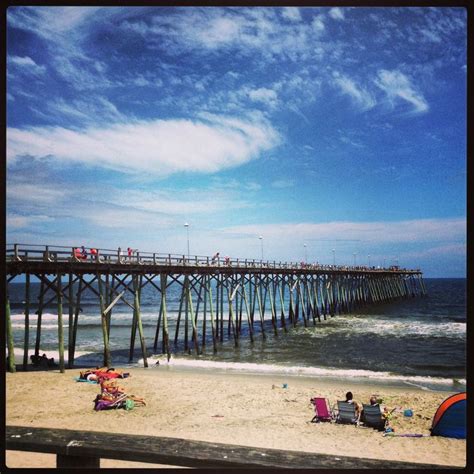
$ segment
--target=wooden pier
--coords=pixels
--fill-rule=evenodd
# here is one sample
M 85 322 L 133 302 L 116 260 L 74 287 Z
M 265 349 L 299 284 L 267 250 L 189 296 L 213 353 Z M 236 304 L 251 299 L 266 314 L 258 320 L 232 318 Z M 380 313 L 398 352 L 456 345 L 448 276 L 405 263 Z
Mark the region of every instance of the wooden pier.
M 81 297 L 87 289 L 96 296 L 100 311 L 105 366 L 112 365 L 110 335 L 113 308 L 118 303 L 126 304 L 131 310 L 129 358 L 132 362 L 137 336 L 139 341 L 144 366 L 148 367 L 148 355 L 141 315 L 141 295 L 143 288 L 149 286 L 159 297 L 153 347 L 154 354 L 160 351 L 169 358 L 173 350 L 181 346 L 188 352 L 201 353 L 205 344 L 212 344 L 212 351 L 217 352 L 220 344 L 230 339 L 237 347 L 242 337 L 247 337 L 253 342 L 257 337 L 265 339 L 270 332 L 276 336 L 298 325 L 315 326 L 335 314 L 353 312 L 366 305 L 388 302 L 403 298 L 426 295 L 426 290 L 420 270 L 411 270 L 394 267 L 387 268 L 338 266 L 209 257 L 136 252 L 130 255 L 120 249 L 87 249 L 87 257 L 82 257 L 76 247 L 45 246 L 13 244 L 7 246 L 6 257 L 7 279 L 6 316 L 8 355 L 8 371 L 15 372 L 14 350 L 8 285 L 22 275 L 25 280 L 24 309 L 25 322 L 23 368 L 27 370 L 30 335 L 29 330 L 29 318 L 33 309 L 37 315 L 37 323 L 34 355 L 39 356 L 41 340 L 41 324 L 44 308 L 53 302 L 57 308 L 59 367 L 62 373 L 65 369 L 64 318 L 68 318 L 68 367 L 73 368 L 77 333 L 81 309 Z M 179 311 L 172 327 L 168 312 L 167 294 L 172 284 L 180 286 Z M 33 276 L 40 282 L 40 291 L 37 302 L 31 301 L 31 280 Z

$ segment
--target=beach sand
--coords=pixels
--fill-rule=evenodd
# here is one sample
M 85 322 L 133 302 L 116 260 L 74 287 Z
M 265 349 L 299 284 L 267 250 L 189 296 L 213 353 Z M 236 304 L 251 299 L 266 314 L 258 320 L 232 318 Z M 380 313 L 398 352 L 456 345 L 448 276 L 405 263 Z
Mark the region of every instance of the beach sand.
M 131 411 L 119 410 L 94 412 L 93 401 L 99 390 L 98 385 L 74 382 L 79 373 L 78 369 L 68 370 L 62 375 L 58 370 L 6 373 L 6 425 L 13 425 L 73 429 L 181 438 L 240 445 L 420 463 L 460 466 L 466 466 L 466 441 L 439 437 L 410 438 L 406 437 L 385 437 L 375 429 L 330 423 L 310 423 L 315 411 L 309 401 L 314 396 L 327 397 L 332 405 L 343 398 L 348 389 L 353 392 L 355 400 L 367 403 L 371 394 L 376 393 L 390 409 L 396 407 L 401 409 L 393 414 L 392 423 L 396 433 L 419 433 L 428 435 L 434 413 L 439 405 L 451 393 L 421 390 L 416 388 L 374 385 L 309 378 L 180 370 L 160 366 L 147 369 L 125 369 L 131 372 L 131 377 L 119 381 L 129 394 L 145 397 L 147 407 L 137 407 Z M 6 459 L 8 467 L 55 467 L 55 455 L 8 451 Z M 100 467 L 157 467 L 157 465 L 103 459 Z M 407 408 L 413 409 L 414 417 L 405 417 L 402 411 Z M 285 382 L 289 388 L 281 388 Z

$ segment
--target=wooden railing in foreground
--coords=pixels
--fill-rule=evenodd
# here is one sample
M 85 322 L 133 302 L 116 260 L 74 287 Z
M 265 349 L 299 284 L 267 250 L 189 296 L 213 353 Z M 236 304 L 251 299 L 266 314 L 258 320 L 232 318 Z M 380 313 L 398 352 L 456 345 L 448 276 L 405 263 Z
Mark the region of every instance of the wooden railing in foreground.
M 99 468 L 101 458 L 200 468 L 268 468 L 351 469 L 434 469 L 453 468 L 448 466 L 402 462 L 398 461 L 368 459 L 303 452 L 249 447 L 174 438 L 116 434 L 90 431 L 82 431 L 11 426 L 6 426 L 6 449 L 57 454 L 57 468 Z

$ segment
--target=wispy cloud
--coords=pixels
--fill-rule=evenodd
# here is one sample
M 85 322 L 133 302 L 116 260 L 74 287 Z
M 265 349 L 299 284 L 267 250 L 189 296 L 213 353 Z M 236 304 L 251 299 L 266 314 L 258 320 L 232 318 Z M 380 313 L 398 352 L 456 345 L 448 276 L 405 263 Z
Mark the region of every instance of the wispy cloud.
M 129 20 L 122 22 L 122 28 L 151 39 L 156 48 L 165 48 L 170 51 L 195 49 L 201 49 L 215 51 L 221 49 L 236 49 L 243 55 L 259 53 L 263 58 L 282 57 L 293 59 L 305 57 L 311 52 L 310 40 L 325 32 L 323 15 L 315 16 L 312 22 L 302 22 L 299 10 L 295 7 L 269 9 L 256 7 L 250 8 L 203 9 L 196 8 L 183 10 L 177 9 L 174 15 L 166 16 L 154 15 L 147 21 Z
M 52 217 L 44 215 L 23 215 L 11 213 L 7 215 L 6 226 L 9 231 L 14 230 L 21 229 L 29 227 L 33 227 L 44 224 L 50 222 L 54 220 Z
M 435 241 L 447 241 L 452 240 L 461 241 L 466 239 L 466 218 L 451 218 L 449 219 L 424 219 L 386 222 L 354 222 L 344 221 L 320 223 L 262 224 L 230 227 L 225 230 L 229 232 L 251 236 L 261 234 L 278 241 L 294 239 L 295 235 L 304 240 L 320 239 L 339 240 L 343 235 L 345 239 L 359 240 L 365 242 L 388 243 L 399 243 Z
M 342 9 L 338 7 L 334 7 L 329 10 L 329 15 L 332 19 L 337 20 L 344 20 L 344 18 L 345 18 L 343 9 Z
M 89 95 L 85 98 L 75 99 L 67 101 L 61 98 L 46 104 L 48 111 L 54 115 L 55 119 L 58 117 L 64 117 L 69 119 L 73 119 L 76 123 L 86 124 L 95 123 L 104 124 L 102 123 L 121 122 L 131 118 L 121 113 L 114 104 L 105 97 L 94 95 Z
M 272 187 L 280 189 L 292 187 L 295 185 L 294 180 L 280 179 L 282 180 L 277 180 L 272 182 L 271 185 Z
M 376 105 L 376 101 L 370 93 L 361 87 L 356 84 L 355 81 L 348 77 L 337 72 L 333 73 L 335 84 L 339 87 L 343 94 L 348 95 L 355 104 L 363 110 L 367 110 L 370 109 Z
M 21 57 L 17 56 L 8 56 L 8 65 L 18 68 L 23 72 L 29 73 L 38 76 L 44 75 L 46 71 L 46 67 L 42 65 L 38 65 L 33 59 L 28 56 Z
M 248 97 L 253 101 L 262 103 L 271 107 L 276 107 L 278 101 L 278 97 L 276 92 L 272 89 L 262 87 L 262 88 L 251 90 L 248 91 Z
M 282 16 L 286 19 L 292 21 L 301 21 L 302 19 L 300 11 L 298 7 L 284 7 L 282 11 Z
M 47 186 L 47 185 L 39 183 L 17 183 L 9 182 L 6 189 L 7 193 L 7 200 L 17 202 L 33 202 L 42 205 L 52 205 L 56 204 L 66 196 L 66 191 L 56 187 Z
M 387 97 L 392 104 L 401 99 L 402 101 L 410 103 L 413 111 L 419 113 L 427 111 L 429 107 L 422 93 L 416 90 L 416 87 L 412 84 L 410 79 L 400 71 L 396 70 L 388 71 L 390 70 L 381 69 L 378 73 L 375 84 L 386 93 Z
M 146 172 L 162 176 L 177 172 L 206 172 L 211 173 L 242 164 L 258 157 L 263 152 L 276 146 L 279 141 L 279 135 L 273 127 L 262 118 L 258 123 L 230 117 L 220 117 L 209 114 L 201 114 L 201 119 L 193 120 L 159 120 L 126 124 L 119 124 L 103 129 L 94 128 L 78 131 L 57 127 L 37 127 L 26 130 L 11 128 L 7 129 L 7 155 L 9 160 L 16 160 L 26 156 L 42 157 L 50 156 L 56 159 L 114 169 L 127 173 L 139 173 Z

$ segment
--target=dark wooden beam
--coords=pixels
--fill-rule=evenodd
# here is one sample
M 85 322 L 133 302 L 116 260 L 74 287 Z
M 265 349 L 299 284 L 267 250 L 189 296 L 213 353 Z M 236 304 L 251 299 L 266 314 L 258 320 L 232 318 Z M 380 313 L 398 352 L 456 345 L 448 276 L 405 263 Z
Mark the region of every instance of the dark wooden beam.
M 379 471 L 383 469 L 451 469 L 455 466 L 403 462 L 399 461 L 370 459 L 306 452 L 261 448 L 164 437 L 158 437 L 112 433 L 12 426 L 6 426 L 6 449 L 33 452 L 51 453 L 58 455 L 58 467 L 97 467 L 100 458 L 152 463 L 199 468 L 264 468 L 268 469 L 285 468 L 316 469 L 375 469 Z

